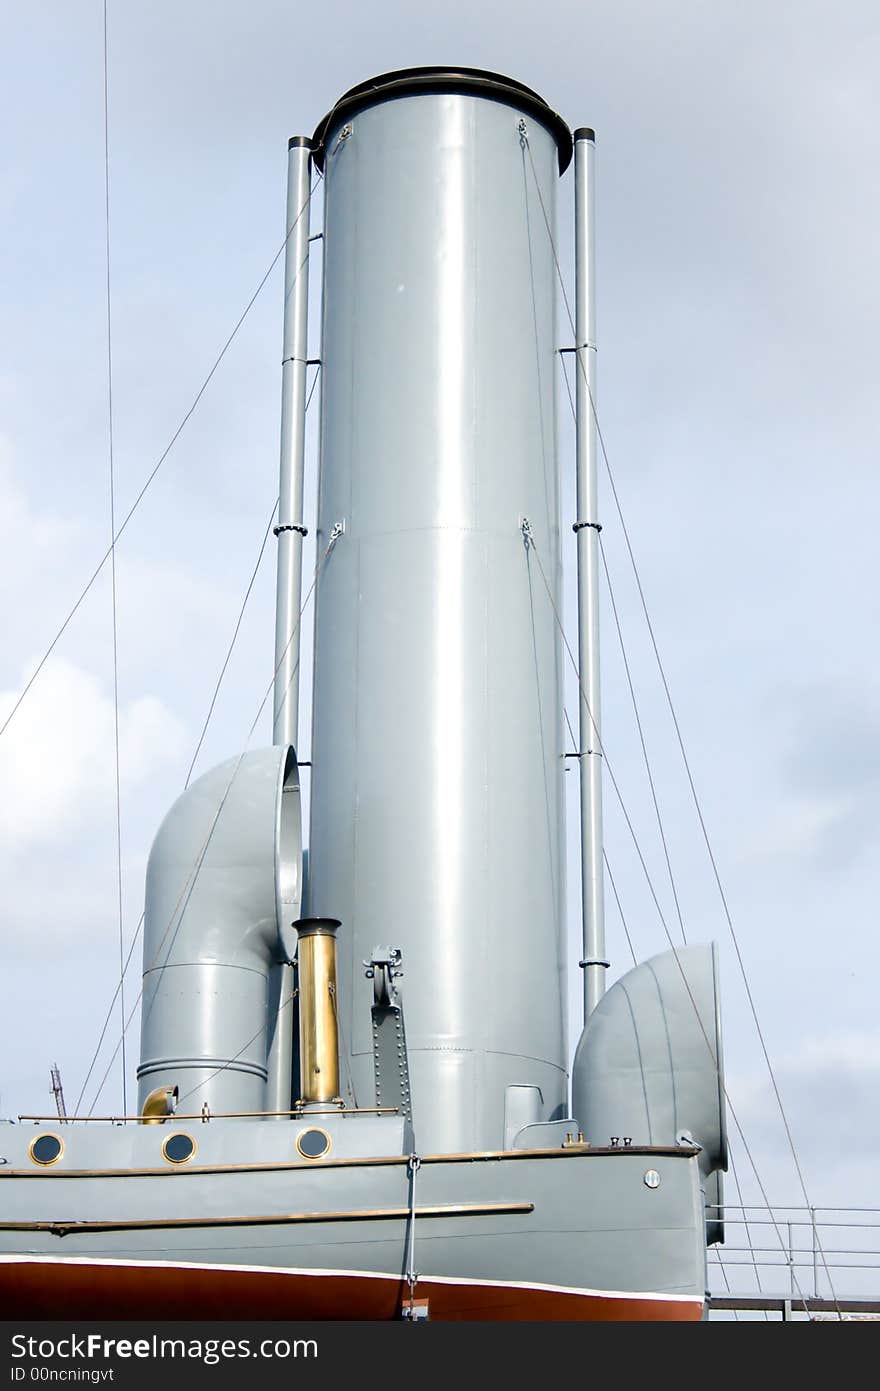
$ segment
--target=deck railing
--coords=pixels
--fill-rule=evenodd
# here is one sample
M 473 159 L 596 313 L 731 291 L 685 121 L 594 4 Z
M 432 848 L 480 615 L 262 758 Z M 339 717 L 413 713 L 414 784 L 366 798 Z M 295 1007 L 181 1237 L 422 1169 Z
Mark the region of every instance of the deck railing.
M 713 1317 L 766 1317 L 773 1312 L 784 1318 L 829 1317 L 871 1317 L 880 1315 L 880 1208 L 740 1205 L 723 1205 L 726 1242 L 709 1250 L 709 1276 Z

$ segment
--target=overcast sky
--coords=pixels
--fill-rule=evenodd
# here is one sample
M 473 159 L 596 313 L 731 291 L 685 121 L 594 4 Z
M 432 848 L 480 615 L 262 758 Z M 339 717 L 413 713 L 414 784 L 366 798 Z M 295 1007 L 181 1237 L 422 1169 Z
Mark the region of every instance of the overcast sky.
M 600 421 L 752 990 L 814 1204 L 876 1204 L 873 1157 L 880 1141 L 880 1030 L 877 1019 L 880 781 L 878 370 L 880 175 L 880 10 L 871 0 L 698 3 L 447 1 L 441 6 L 339 1 L 330 10 L 269 1 L 110 4 L 112 275 L 117 516 L 129 509 L 282 241 L 287 136 L 310 131 L 343 89 L 385 69 L 436 63 L 489 67 L 532 85 L 571 123 L 597 129 Z M 8 710 L 109 542 L 101 6 L 98 0 L 7 4 L 0 64 L 3 141 L 0 187 L 0 714 Z M 118 553 L 123 859 L 126 942 L 138 924 L 149 841 L 184 778 L 277 491 L 281 310 L 279 265 L 120 543 Z M 0 743 L 0 1114 L 50 1110 L 49 1065 L 60 1063 L 69 1106 L 76 1101 L 118 973 L 110 588 L 102 574 Z M 802 1202 L 658 681 L 616 515 L 602 477 L 603 535 L 651 751 L 688 938 L 721 942 L 729 1089 L 765 1186 L 775 1201 Z M 274 556 L 268 549 L 198 767 L 240 750 L 272 671 Z M 605 740 L 671 927 L 677 926 L 608 605 L 603 627 Z M 662 950 L 667 942 L 609 789 L 606 845 L 638 956 Z M 565 393 L 560 402 L 565 523 L 575 514 Z M 616 975 L 632 961 L 609 894 L 609 949 Z M 561 253 L 569 265 L 571 178 L 560 182 Z M 570 864 L 572 959 L 577 962 L 577 867 Z M 122 1090 L 115 1067 L 97 1110 L 119 1108 Z M 734 1129 L 739 1176 L 749 1195 L 758 1191 Z M 130 1032 L 129 1077 L 139 1048 L 136 1023 Z M 570 775 L 570 840 L 578 804 Z

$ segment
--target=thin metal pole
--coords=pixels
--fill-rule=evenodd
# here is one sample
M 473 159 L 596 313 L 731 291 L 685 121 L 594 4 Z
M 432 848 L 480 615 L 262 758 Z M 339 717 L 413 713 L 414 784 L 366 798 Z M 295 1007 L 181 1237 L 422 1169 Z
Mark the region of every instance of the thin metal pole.
M 289 144 L 284 298 L 279 515 L 276 530 L 278 542 L 273 725 L 273 743 L 297 745 L 298 729 L 300 642 L 298 632 L 291 638 L 300 610 L 303 542 L 303 500 L 308 323 L 308 280 L 311 141 L 306 137 L 294 137 Z
M 275 532 L 278 541 L 273 720 L 273 744 L 297 746 L 298 734 L 300 637 L 298 628 L 302 588 L 303 508 L 308 322 L 308 280 L 311 141 L 306 137 L 295 137 L 289 141 L 284 295 L 279 513 Z M 285 1112 L 292 1102 L 292 1062 L 296 1020 L 293 1002 L 295 983 L 291 965 L 276 965 L 278 1006 L 268 1053 L 267 1110 Z
M 605 991 L 605 947 L 602 842 L 602 778 L 601 765 L 598 567 L 599 533 L 597 483 L 595 247 L 594 242 L 594 132 L 583 127 L 574 133 L 576 268 L 576 437 L 577 519 L 574 525 L 577 540 L 580 697 L 580 788 L 584 1002 L 585 1020 L 596 1006 Z

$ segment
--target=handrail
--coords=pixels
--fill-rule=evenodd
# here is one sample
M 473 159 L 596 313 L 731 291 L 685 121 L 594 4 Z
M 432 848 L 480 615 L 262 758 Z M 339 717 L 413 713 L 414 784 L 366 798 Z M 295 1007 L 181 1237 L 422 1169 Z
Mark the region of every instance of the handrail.
M 399 1114 L 399 1107 L 332 1107 L 325 1108 L 305 1107 L 276 1111 L 252 1111 L 223 1113 L 210 1111 L 191 1113 L 172 1113 L 162 1119 L 163 1123 L 170 1120 L 196 1120 L 206 1122 L 215 1119 L 289 1117 L 300 1119 L 318 1115 Z M 67 1116 L 60 1122 L 58 1115 L 30 1115 L 18 1114 L 18 1122 L 50 1122 L 56 1125 L 77 1122 L 109 1122 L 119 1124 L 129 1121 L 142 1122 L 145 1118 L 141 1115 L 84 1116 Z
M 725 1287 L 710 1291 L 712 1309 L 739 1312 L 781 1310 L 784 1318 L 800 1317 L 834 1310 L 868 1316 L 880 1312 L 880 1300 L 876 1296 L 880 1258 L 880 1230 L 880 1207 L 756 1203 L 707 1204 L 710 1220 L 718 1212 L 736 1244 L 719 1244 L 713 1248 L 709 1266 L 711 1280 L 722 1280 Z M 778 1288 L 780 1270 L 788 1272 L 789 1294 L 765 1294 L 761 1285 Z M 799 1274 L 812 1268 L 812 1278 Z

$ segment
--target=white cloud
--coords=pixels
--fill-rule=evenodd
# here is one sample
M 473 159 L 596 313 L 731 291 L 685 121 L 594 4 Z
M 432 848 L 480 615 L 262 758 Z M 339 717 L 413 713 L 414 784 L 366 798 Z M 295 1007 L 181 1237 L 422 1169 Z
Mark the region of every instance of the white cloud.
M 77 522 L 48 515 L 38 516 L 30 505 L 27 495 L 15 474 L 12 443 L 7 436 L 0 435 L 0 555 L 4 569 L 12 578 L 15 565 L 27 552 L 31 557 L 53 553 L 61 543 L 78 535 L 81 529 Z
M 741 849 L 743 861 L 771 861 L 780 856 L 803 858 L 816 856 L 826 845 L 829 834 L 845 820 L 852 810 L 852 799 L 845 795 L 825 795 L 818 794 L 785 798 L 773 808 L 769 816 L 756 828 L 752 827 Z
M 16 848 L 56 839 L 62 826 L 66 835 L 77 835 L 114 805 L 114 716 L 112 699 L 95 675 L 64 659 L 56 659 L 43 670 L 0 742 L 0 838 L 7 847 Z M 120 710 L 120 768 L 123 796 L 167 764 L 179 764 L 184 754 L 184 727 L 174 714 L 157 698 L 145 694 L 123 705 Z M 11 711 L 19 692 L 10 690 L 0 693 L 0 722 Z

